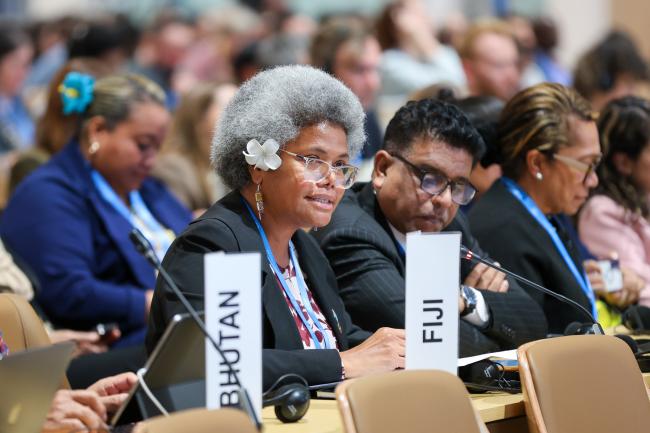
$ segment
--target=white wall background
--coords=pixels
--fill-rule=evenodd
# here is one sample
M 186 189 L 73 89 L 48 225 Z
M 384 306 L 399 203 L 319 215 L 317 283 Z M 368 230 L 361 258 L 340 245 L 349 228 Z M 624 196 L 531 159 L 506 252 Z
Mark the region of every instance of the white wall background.
M 560 30 L 560 44 L 557 54 L 561 63 L 567 67 L 572 68 L 579 56 L 600 39 L 612 26 L 611 9 L 611 1 L 617 0 L 546 0 L 546 13 L 555 19 Z M 645 0 L 639 0 L 639 4 L 643 4 Z

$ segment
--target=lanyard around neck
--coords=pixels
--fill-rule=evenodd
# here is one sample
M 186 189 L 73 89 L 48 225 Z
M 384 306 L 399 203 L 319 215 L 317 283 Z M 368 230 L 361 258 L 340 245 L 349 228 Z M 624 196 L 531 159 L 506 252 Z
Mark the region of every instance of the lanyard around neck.
M 323 348 L 311 326 L 304 314 L 287 283 L 274 257 L 264 230 L 259 220 L 246 201 L 242 196 L 242 202 L 243 202 L 255 224 L 263 242 L 268 262 L 281 285 L 284 292 L 291 303 L 293 308 L 309 333 L 317 349 Z M 306 288 L 303 275 L 296 258 L 294 244 L 289 240 L 290 261 L 296 272 L 296 280 L 298 284 L 302 305 L 304 309 L 320 332 L 323 338 L 324 348 L 328 349 L 332 349 L 325 332 L 311 304 Z
M 524 207 L 528 212 L 542 227 L 548 234 L 557 250 L 590 302 L 591 309 L 594 319 L 597 320 L 597 311 L 594 293 L 584 272 L 580 272 L 554 227 L 539 208 L 531 197 L 514 181 L 504 176 L 501 180 L 508 190 Z
M 140 193 L 136 190 L 130 192 L 128 196 L 132 207 L 132 211 L 129 209 L 102 175 L 96 170 L 92 170 L 91 175 L 93 182 L 103 199 L 107 202 L 134 227 L 138 226 L 135 215 L 145 227 L 138 227 L 141 231 L 156 234 L 159 242 L 155 242 L 151 239 L 148 240 L 156 246 L 155 250 L 161 260 L 167 250 L 171 244 L 171 239 L 165 233 L 165 228 L 157 221 L 144 202 Z M 161 245 L 158 245 L 160 241 Z

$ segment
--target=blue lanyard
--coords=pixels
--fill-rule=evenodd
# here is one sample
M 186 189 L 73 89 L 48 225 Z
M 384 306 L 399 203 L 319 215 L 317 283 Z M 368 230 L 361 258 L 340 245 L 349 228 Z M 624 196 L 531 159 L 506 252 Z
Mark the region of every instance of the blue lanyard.
M 243 202 L 256 225 L 263 242 L 266 251 L 267 259 L 272 269 L 280 283 L 293 308 L 305 326 L 318 350 L 322 347 L 298 303 L 283 276 L 274 257 L 264 230 L 259 220 L 255 215 L 248 203 L 242 198 Z M 296 272 L 296 279 L 298 284 L 301 300 L 304 308 L 323 337 L 323 341 L 326 349 L 331 349 L 326 333 L 320 323 L 316 314 L 311 305 L 304 281 L 303 275 L 295 255 L 295 249 L 291 240 L 289 244 L 290 259 Z
M 394 227 L 388 223 L 391 234 L 394 239 L 396 247 L 401 258 L 405 260 L 406 258 L 406 254 L 404 245 L 403 245 L 397 237 L 395 233 L 396 229 L 392 228 Z
M 157 239 L 160 243 L 159 248 L 155 248 L 157 254 L 161 260 L 171 244 L 171 239 L 165 233 L 165 228 L 156 220 L 147 207 L 138 191 L 134 190 L 129 193 L 129 200 L 132 206 L 133 211 L 146 227 L 148 231 L 154 234 L 158 234 Z M 134 216 L 128 208 L 100 173 L 92 169 L 91 174 L 93 182 L 103 199 L 107 201 L 113 208 L 135 227 L 136 223 Z M 155 245 L 159 242 L 151 242 Z
M 584 271 L 580 272 L 568 252 L 564 244 L 559 237 L 556 230 L 529 195 L 514 181 L 504 176 L 501 180 L 509 191 L 524 207 L 544 229 L 550 237 L 561 256 L 590 302 L 592 313 L 596 321 L 597 319 L 597 313 L 595 296 Z

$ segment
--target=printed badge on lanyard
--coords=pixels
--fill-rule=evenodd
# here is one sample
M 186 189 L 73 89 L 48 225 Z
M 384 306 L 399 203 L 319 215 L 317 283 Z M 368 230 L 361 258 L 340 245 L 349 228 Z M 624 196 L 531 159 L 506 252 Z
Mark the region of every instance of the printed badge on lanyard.
M 247 209 L 253 220 L 262 239 L 266 252 L 267 259 L 271 267 L 298 316 L 306 328 L 315 344 L 317 349 L 324 348 L 318 340 L 309 322 L 303 313 L 298 303 L 284 278 L 274 257 L 264 230 L 259 220 L 243 197 L 242 201 Z M 289 241 L 290 260 L 296 272 L 296 278 L 298 285 L 302 303 L 309 316 L 322 335 L 325 349 L 331 349 L 327 336 L 316 314 L 311 305 L 302 273 L 297 260 L 293 243 Z

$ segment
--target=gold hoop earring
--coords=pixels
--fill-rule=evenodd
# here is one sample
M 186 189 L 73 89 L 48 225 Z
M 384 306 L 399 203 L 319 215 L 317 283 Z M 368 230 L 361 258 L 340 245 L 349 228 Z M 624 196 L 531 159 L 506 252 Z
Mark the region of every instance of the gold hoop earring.
M 255 199 L 259 218 L 261 221 L 264 211 L 264 206 L 263 195 L 261 191 L 261 184 L 257 184 L 257 188 L 255 194 Z
M 89 152 L 89 155 L 93 155 L 98 151 L 100 147 L 100 143 L 99 142 L 95 140 L 90 144 L 88 152 Z

